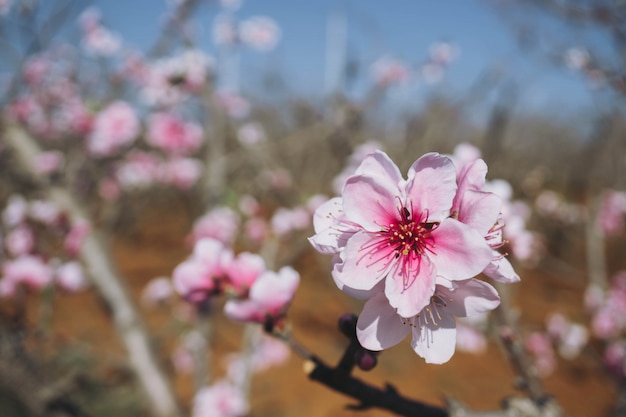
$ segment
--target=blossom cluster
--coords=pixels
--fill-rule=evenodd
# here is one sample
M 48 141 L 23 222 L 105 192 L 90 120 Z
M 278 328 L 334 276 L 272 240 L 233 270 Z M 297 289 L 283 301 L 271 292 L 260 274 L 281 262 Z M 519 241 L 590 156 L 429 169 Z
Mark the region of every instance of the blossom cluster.
M 0 297 L 13 297 L 23 288 L 39 291 L 55 284 L 64 290 L 72 292 L 82 290 L 86 285 L 86 279 L 81 264 L 75 259 L 84 238 L 89 231 L 88 224 L 81 222 L 69 225 L 62 211 L 51 202 L 43 200 L 28 201 L 20 195 L 12 195 L 2 212 L 2 222 L 0 226 L 0 265 L 2 269 L 0 277 Z M 54 237 L 63 239 L 63 253 L 50 253 L 39 243 L 46 232 Z
M 256 254 L 244 252 L 234 256 L 232 250 L 224 246 L 220 241 L 209 238 L 201 238 L 196 242 L 192 256 L 177 266 L 173 273 L 173 281 L 175 289 L 190 302 L 200 303 L 225 293 L 229 298 L 224 307 L 225 315 L 239 321 L 254 322 L 271 326 L 281 323 L 292 300 L 300 280 L 300 276 L 293 268 L 286 266 L 276 272 L 268 270 L 262 257 Z
M 319 252 L 332 255 L 332 276 L 338 287 L 349 295 L 367 300 L 357 322 L 357 336 L 363 347 L 376 351 L 396 345 L 411 332 L 413 349 L 429 363 L 444 363 L 455 353 L 456 325 L 454 318 L 477 315 L 496 308 L 501 301 L 494 287 L 476 277 L 481 272 L 493 279 L 506 283 L 517 282 L 519 278 L 504 255 L 497 251 L 503 244 L 502 199 L 486 189 L 487 166 L 481 158 L 456 159 L 435 153 L 427 153 L 412 164 L 405 179 L 391 159 L 381 150 L 367 156 L 344 184 L 341 197 L 334 197 L 317 209 L 314 219 L 315 233 L 309 240 Z

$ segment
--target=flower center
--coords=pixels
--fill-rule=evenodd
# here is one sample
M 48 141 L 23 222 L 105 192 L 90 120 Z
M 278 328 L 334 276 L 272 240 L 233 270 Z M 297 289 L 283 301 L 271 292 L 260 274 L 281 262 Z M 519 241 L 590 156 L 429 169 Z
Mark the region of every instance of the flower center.
M 368 266 L 381 265 L 380 272 L 387 271 L 399 274 L 402 278 L 402 284 L 405 290 L 412 285 L 419 273 L 423 256 L 427 251 L 432 253 L 435 245 L 431 232 L 438 227 L 439 223 L 435 222 L 428 222 L 428 213 L 413 214 L 405 205 L 398 207 L 399 218 L 392 221 L 387 225 L 381 225 L 381 230 L 375 234 L 375 238 L 368 244 L 364 245 L 361 249 L 363 256 L 372 262 Z

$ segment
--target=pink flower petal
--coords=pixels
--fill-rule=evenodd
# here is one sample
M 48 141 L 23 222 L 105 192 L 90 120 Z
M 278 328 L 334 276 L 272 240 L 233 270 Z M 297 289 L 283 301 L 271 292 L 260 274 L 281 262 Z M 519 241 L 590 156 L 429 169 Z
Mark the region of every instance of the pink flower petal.
M 428 324 L 420 323 L 413 328 L 413 335 L 411 344 L 414 350 L 420 357 L 424 358 L 427 363 L 440 364 L 447 362 L 454 353 L 456 345 L 456 323 L 452 316 L 442 312 L 441 319 L 434 324 L 431 320 Z
M 364 159 L 355 172 L 356 175 L 361 175 L 374 177 L 386 183 L 391 188 L 396 188 L 405 181 L 400 171 L 396 165 L 389 157 L 387 154 L 381 151 L 376 151 L 370 154 Z
M 436 267 L 436 273 L 450 280 L 462 280 L 474 277 L 481 272 L 493 259 L 492 250 L 487 244 L 483 236 L 475 230 L 453 219 L 449 218 L 442 222 L 432 233 L 435 243 L 435 248 L 429 256 Z
M 434 292 L 435 288 L 435 271 L 433 265 L 426 256 L 422 256 L 420 261 L 415 264 L 411 269 L 412 274 L 408 282 L 404 282 L 405 278 L 401 269 L 397 267 L 385 281 L 385 294 L 391 306 L 397 308 L 397 314 L 403 317 L 407 318 L 415 316 L 426 306 L 430 303 L 430 299 Z
M 482 236 L 486 236 L 497 220 L 501 210 L 502 204 L 502 200 L 496 195 L 492 193 L 488 193 L 477 191 L 467 190 L 459 203 L 458 209 L 458 220 L 463 223 L 478 231 Z
M 462 317 L 475 316 L 494 309 L 500 304 L 500 298 L 495 288 L 488 283 L 475 279 L 470 279 L 466 281 L 455 281 L 455 289 L 448 289 L 442 286 L 437 286 L 437 292 L 438 296 L 446 305 L 447 312 L 453 316 Z
M 407 198 L 409 203 L 413 204 L 413 210 L 419 213 L 428 212 L 428 222 L 441 221 L 449 215 L 453 199 L 455 195 L 457 187 L 456 180 L 456 170 L 450 158 L 441 155 L 436 153 L 427 153 L 412 164 L 408 174 Z
M 369 254 L 366 249 L 374 241 L 372 236 L 366 232 L 360 231 L 353 235 L 349 240 L 344 250 L 340 255 L 343 262 L 335 264 L 332 273 L 333 278 L 338 281 L 351 288 L 358 290 L 370 290 L 381 280 L 387 275 L 389 262 L 393 261 L 395 254 L 391 248 L 384 252 Z
M 384 182 L 374 177 L 360 176 L 356 175 L 347 179 L 344 187 L 343 196 L 343 206 L 345 213 L 347 219 L 360 225 L 364 229 L 368 231 L 375 232 L 379 231 L 391 221 L 398 217 L 396 207 L 398 203 L 399 189 L 389 189 Z
M 486 276 L 499 282 L 506 283 L 514 283 L 520 281 L 520 277 L 514 270 L 511 264 L 506 257 L 496 251 L 493 252 L 494 259 L 485 269 L 483 272 Z
M 403 321 L 389 304 L 384 294 L 380 293 L 375 296 L 366 302 L 360 315 L 357 322 L 357 337 L 362 346 L 369 350 L 378 351 L 394 346 L 404 339 L 409 333 L 411 326 Z

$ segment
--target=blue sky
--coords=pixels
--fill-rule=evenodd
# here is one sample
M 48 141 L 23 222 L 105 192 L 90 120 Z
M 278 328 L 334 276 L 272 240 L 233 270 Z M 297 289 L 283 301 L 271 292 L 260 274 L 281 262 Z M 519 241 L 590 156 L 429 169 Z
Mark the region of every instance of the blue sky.
M 256 15 L 265 15 L 274 19 L 281 26 L 283 38 L 277 49 L 269 53 L 247 52 L 242 55 L 241 76 L 243 85 L 258 83 L 262 75 L 270 69 L 282 73 L 293 90 L 302 95 L 314 96 L 324 92 L 326 25 L 329 14 L 338 12 L 347 18 L 348 32 L 348 51 L 366 65 L 379 56 L 389 54 L 412 63 L 419 62 L 427 56 L 429 44 L 443 40 L 457 44 L 461 52 L 457 61 L 452 64 L 444 81 L 437 87 L 438 91 L 449 96 L 462 96 L 484 71 L 496 69 L 521 87 L 517 107 L 539 111 L 547 109 L 576 110 L 593 102 L 593 94 L 580 76 L 564 69 L 556 69 L 543 60 L 521 51 L 510 27 L 510 22 L 495 11 L 488 0 L 438 1 L 416 0 L 362 0 L 340 1 L 326 0 L 304 1 L 268 0 L 243 0 L 243 5 L 235 14 L 242 19 Z M 93 4 L 102 11 L 107 25 L 124 37 L 127 42 L 145 50 L 156 38 L 165 14 L 167 0 L 95 0 Z M 213 20 L 219 9 L 214 1 L 200 9 L 194 20 L 199 43 L 212 54 L 211 29 Z M 394 93 L 408 104 L 419 103 L 432 87 L 418 87 Z

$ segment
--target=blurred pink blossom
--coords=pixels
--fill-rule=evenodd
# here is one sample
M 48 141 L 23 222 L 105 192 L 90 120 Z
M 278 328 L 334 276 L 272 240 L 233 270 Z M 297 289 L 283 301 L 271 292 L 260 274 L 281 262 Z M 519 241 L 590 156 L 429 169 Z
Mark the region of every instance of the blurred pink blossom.
M 280 269 L 277 273 L 272 271 L 267 271 L 261 274 L 254 282 L 250 288 L 248 298 L 239 300 L 232 299 L 227 301 L 224 309 L 224 313 L 234 320 L 267 324 L 275 324 L 279 323 L 285 315 L 288 307 L 290 305 L 300 281 L 300 275 L 292 268 L 287 266 Z
M 82 219 L 73 224 L 69 232 L 66 236 L 64 242 L 64 248 L 70 255 L 75 256 L 80 252 L 83 242 L 86 237 L 91 231 L 91 227 L 90 223 L 86 220 Z
M 237 138 L 240 143 L 245 146 L 252 146 L 260 143 L 266 140 L 265 132 L 261 124 L 254 122 L 248 122 L 239 127 L 237 134 Z
M 76 261 L 70 261 L 59 266 L 56 270 L 56 281 L 59 286 L 65 290 L 71 292 L 75 292 L 80 291 L 86 288 L 87 282 L 82 265 Z
M 158 148 L 168 153 L 179 155 L 187 155 L 197 150 L 201 145 L 203 138 L 203 132 L 201 126 L 193 122 L 186 122 L 173 113 L 158 112 L 160 113 L 153 113 L 148 119 L 148 128 L 146 140 L 149 144 Z
M 385 56 L 375 61 L 371 68 L 371 73 L 374 80 L 378 85 L 385 87 L 406 82 L 411 76 L 410 69 L 402 62 L 393 57 Z
M 460 351 L 477 354 L 485 352 L 487 345 L 486 338 L 483 333 L 470 326 L 465 325 L 457 322 L 456 349 Z
M 133 189 L 149 187 L 159 180 L 161 175 L 161 162 L 159 158 L 156 154 L 144 151 L 135 150 L 131 152 L 121 161 L 115 167 L 115 175 L 116 183 L 120 185 L 123 189 Z
M 242 21 L 239 28 L 239 36 L 242 43 L 254 49 L 261 51 L 268 51 L 275 48 L 279 41 L 281 36 L 281 30 L 274 20 L 270 18 L 262 16 L 255 16 Z
M 217 102 L 223 109 L 227 115 L 235 119 L 240 119 L 245 117 L 249 114 L 250 110 L 250 103 L 246 99 L 239 95 L 231 92 L 224 91 L 220 91 L 216 93 Z
M 624 340 L 618 340 L 610 343 L 606 348 L 604 354 L 604 362 L 608 369 L 613 372 L 616 376 L 622 379 L 626 378 L 626 344 Z
M 244 233 L 246 237 L 256 244 L 261 244 L 268 235 L 270 230 L 268 223 L 262 218 L 258 217 L 253 217 L 246 221 L 244 225 Z
M 13 257 L 17 257 L 29 254 L 34 250 L 35 238 L 33 230 L 28 226 L 24 224 L 12 229 L 5 237 L 4 242 L 8 253 Z
M 182 190 L 187 190 L 193 187 L 198 181 L 202 173 L 203 165 L 201 161 L 195 158 L 177 157 L 172 157 L 165 161 L 161 166 L 160 179 L 163 183 L 176 187 Z
M 225 278 L 226 268 L 232 260 L 233 256 L 232 251 L 224 246 L 222 242 L 211 238 L 201 238 L 195 244 L 192 256 L 180 264 L 174 269 L 172 278 L 175 290 L 189 301 L 194 303 L 203 301 L 208 297 L 222 291 L 222 282 Z
M 87 147 L 90 154 L 96 157 L 112 156 L 116 154 L 122 147 L 131 143 L 139 135 L 140 123 L 135 111 L 128 103 L 121 101 L 117 101 L 110 104 L 99 113 L 95 118 L 93 130 L 87 139 Z
M 525 339 L 524 346 L 533 357 L 536 369 L 539 375 L 543 377 L 550 375 L 556 367 L 556 359 L 550 338 L 547 334 L 539 332 L 531 332 Z
M 232 244 L 238 232 L 240 220 L 238 214 L 233 210 L 225 206 L 221 206 L 213 209 L 195 221 L 190 238 L 193 243 L 202 238 L 209 237 L 222 242 L 227 245 Z
M 43 200 L 33 200 L 29 205 L 29 215 L 32 219 L 40 222 L 47 225 L 52 225 L 58 221 L 61 215 L 61 211 L 57 205 L 51 201 Z
M 2 213 L 2 217 L 3 221 L 6 226 L 13 227 L 25 221 L 27 217 L 28 211 L 28 205 L 24 197 L 20 195 L 14 194 L 9 199 L 5 208 Z
M 158 277 L 149 281 L 142 291 L 141 299 L 145 305 L 153 306 L 166 301 L 173 295 L 174 289 L 171 280 L 166 277 Z
M 14 260 L 5 262 L 2 269 L 3 277 L 0 283 L 0 293 L 4 296 L 12 297 L 18 285 L 23 284 L 32 289 L 38 290 L 46 286 L 52 282 L 53 273 L 52 268 L 38 257 L 30 256 L 22 256 Z
M 260 255 L 244 252 L 237 255 L 225 268 L 226 275 L 228 276 L 228 281 L 234 293 L 235 294 L 240 297 L 246 297 L 250 288 L 254 283 L 267 269 L 263 258 Z
M 609 190 L 604 193 L 604 196 L 598 217 L 599 226 L 606 235 L 618 235 L 624 232 L 625 227 L 626 209 L 626 192 Z
M 122 40 L 120 36 L 101 26 L 84 33 L 83 43 L 83 47 L 89 55 L 106 57 L 111 56 L 118 52 L 121 48 L 122 44 Z
M 312 224 L 312 216 L 306 208 L 300 207 L 289 209 L 281 207 L 277 209 L 272 217 L 271 222 L 272 229 L 275 234 L 279 236 L 284 236 L 292 232 L 305 230 Z
M 257 199 L 250 195 L 242 195 L 239 200 L 239 208 L 240 212 L 246 216 L 251 217 L 255 216 L 259 214 L 261 210 L 261 206 Z
M 40 153 L 36 156 L 35 163 L 36 168 L 39 173 L 45 175 L 49 175 L 54 173 L 58 171 L 61 167 L 64 162 L 64 156 L 62 152 L 58 151 L 48 151 Z
M 249 412 L 249 406 L 245 396 L 241 390 L 236 387 L 230 382 L 226 380 L 220 380 L 210 386 L 200 389 L 196 394 L 193 401 L 192 417 L 243 417 Z

